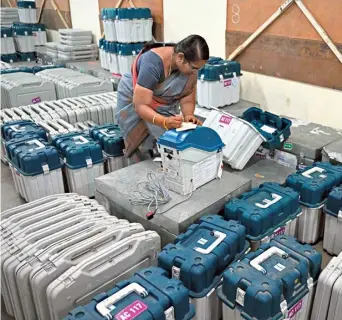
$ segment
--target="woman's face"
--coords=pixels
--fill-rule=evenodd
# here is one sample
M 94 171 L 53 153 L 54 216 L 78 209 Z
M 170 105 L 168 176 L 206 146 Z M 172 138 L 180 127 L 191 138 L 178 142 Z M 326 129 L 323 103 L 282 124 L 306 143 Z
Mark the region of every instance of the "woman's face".
M 189 75 L 189 74 L 197 72 L 200 69 L 205 65 L 206 61 L 204 60 L 195 61 L 193 62 L 189 61 L 185 58 L 183 53 L 178 53 L 176 57 L 176 64 L 179 71 L 183 74 Z

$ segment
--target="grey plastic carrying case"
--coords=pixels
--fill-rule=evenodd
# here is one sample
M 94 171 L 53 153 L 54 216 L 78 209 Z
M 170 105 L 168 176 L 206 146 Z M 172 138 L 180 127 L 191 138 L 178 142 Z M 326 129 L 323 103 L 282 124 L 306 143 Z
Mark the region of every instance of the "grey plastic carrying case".
M 322 272 L 318 280 L 314 302 L 312 311 L 311 316 L 311 320 L 336 320 L 340 319 L 342 312 L 342 253 L 337 257 L 333 257 L 326 268 Z
M 55 280 L 48 286 L 46 291 L 50 313 L 50 319 L 55 320 L 59 320 L 68 314 L 69 311 L 78 305 L 82 305 L 90 302 L 93 296 L 101 292 L 107 291 L 111 288 L 118 282 L 133 276 L 136 271 L 149 266 L 157 266 L 157 257 L 161 244 L 159 235 L 153 231 L 146 231 L 129 237 L 124 239 L 107 249 L 102 251 L 70 268 Z

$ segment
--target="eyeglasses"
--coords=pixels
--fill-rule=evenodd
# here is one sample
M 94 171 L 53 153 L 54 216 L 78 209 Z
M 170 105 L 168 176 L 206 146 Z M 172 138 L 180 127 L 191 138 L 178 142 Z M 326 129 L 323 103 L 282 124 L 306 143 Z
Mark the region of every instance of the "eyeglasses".
M 197 71 L 201 69 L 195 66 L 191 63 L 188 61 L 187 61 L 190 67 L 191 71 Z

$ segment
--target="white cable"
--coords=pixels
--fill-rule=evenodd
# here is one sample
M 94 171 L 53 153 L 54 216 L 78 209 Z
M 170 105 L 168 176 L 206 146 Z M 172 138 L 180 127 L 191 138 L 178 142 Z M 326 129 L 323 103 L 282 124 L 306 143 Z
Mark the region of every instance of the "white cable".
M 158 175 L 153 171 L 147 174 L 147 181 L 143 182 L 137 184 L 137 188 L 132 193 L 130 200 L 131 204 L 135 206 L 147 206 L 148 212 L 152 211 L 151 210 L 151 206 L 155 208 L 154 210 L 156 213 L 160 205 L 164 205 L 168 203 L 171 199 L 169 192 L 169 189 L 165 181 L 165 175 L 163 174 Z M 164 213 L 168 211 L 178 205 L 190 199 L 193 193 L 193 183 L 191 180 L 190 190 L 189 194 L 186 198 L 163 211 L 157 213 Z

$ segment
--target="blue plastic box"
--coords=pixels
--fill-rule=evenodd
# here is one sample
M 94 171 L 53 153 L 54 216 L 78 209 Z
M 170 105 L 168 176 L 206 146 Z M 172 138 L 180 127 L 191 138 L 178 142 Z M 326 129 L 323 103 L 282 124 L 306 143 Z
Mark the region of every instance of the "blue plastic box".
M 63 159 L 66 166 L 65 171 L 65 176 L 69 192 L 73 192 L 90 197 L 95 197 L 95 179 L 100 176 L 104 175 L 104 161 L 105 159 L 102 152 L 101 145 L 84 133 L 73 132 L 63 135 L 57 136 L 52 140 L 52 144 L 58 149 Z
M 25 134 L 34 134 L 40 138 L 47 140 L 47 138 L 46 131 L 41 127 L 35 123 L 29 120 L 17 120 L 19 121 L 7 122 L 8 123 L 2 125 L 1 128 L 1 135 L 3 139 L 7 141 L 11 139 L 23 136 Z
M 103 125 L 94 127 L 90 129 L 90 137 L 99 142 L 102 148 L 106 155 L 114 157 L 123 156 L 123 152 L 125 148 L 123 137 L 122 133 L 117 125 L 110 124 L 108 125 Z
M 282 118 L 274 114 L 260 109 L 253 106 L 244 112 L 241 118 L 249 122 L 264 136 L 266 140 L 262 145 L 266 148 L 272 150 L 281 148 L 283 142 L 288 139 L 291 133 L 290 128 L 292 124 L 291 120 L 284 118 Z
M 290 175 L 286 180 L 286 185 L 296 191 L 300 194 L 300 203 L 307 207 L 315 208 L 323 204 L 326 200 L 330 191 L 331 191 L 333 187 L 340 185 L 342 182 L 342 166 L 335 166 L 327 162 L 317 162 L 307 168 L 297 171 L 297 173 Z
M 91 302 L 84 306 L 79 306 L 72 311 L 63 320 L 86 320 L 109 319 L 161 320 L 169 319 L 182 320 L 187 320 L 192 318 L 195 313 L 194 307 L 189 302 L 189 292 L 179 280 L 167 278 L 167 272 L 160 268 L 151 267 L 142 270 L 128 280 L 120 282 L 111 290 L 106 293 L 95 296 Z M 113 300 L 109 303 L 106 303 L 106 299 Z
M 242 318 L 250 320 L 255 319 L 261 320 L 272 319 L 272 320 L 292 318 L 301 311 L 301 319 L 309 319 L 310 309 L 314 294 L 314 282 L 318 277 L 320 271 L 322 256 L 309 245 L 300 245 L 295 238 L 288 236 L 279 236 L 274 238 L 267 244 L 262 245 L 256 252 L 248 254 L 244 259 L 231 265 L 224 274 L 222 287 L 218 289 L 218 295 L 223 304 L 223 320 Z
M 286 188 L 275 182 L 270 182 L 261 185 L 244 194 L 239 197 L 228 202 L 225 206 L 224 216 L 226 220 L 236 220 L 246 227 L 247 239 L 251 242 L 251 246 L 253 251 L 259 247 L 262 243 L 267 242 L 273 237 L 280 234 L 295 235 L 297 219 L 301 212 L 301 208 L 299 202 L 299 194 L 290 188 Z
M 178 270 L 179 278 L 190 291 L 191 298 L 201 298 L 207 295 L 209 291 L 216 287 L 220 281 L 223 271 L 235 260 L 240 258 L 249 248 L 248 242 L 246 242 L 246 228 L 236 221 L 225 221 L 221 216 L 215 215 L 202 217 L 198 224 L 194 224 L 189 227 L 186 232 L 177 237 L 174 244 L 165 245 L 158 258 L 158 266 L 168 271 L 169 275 L 174 277 L 175 269 Z
M 78 169 L 83 168 L 88 166 L 89 160 L 93 164 L 98 164 L 103 162 L 104 160 L 100 144 L 92 139 L 88 135 L 81 133 L 74 132 L 67 134 L 58 136 L 53 139 L 52 143 L 60 152 L 65 161 L 66 166 L 71 169 Z

